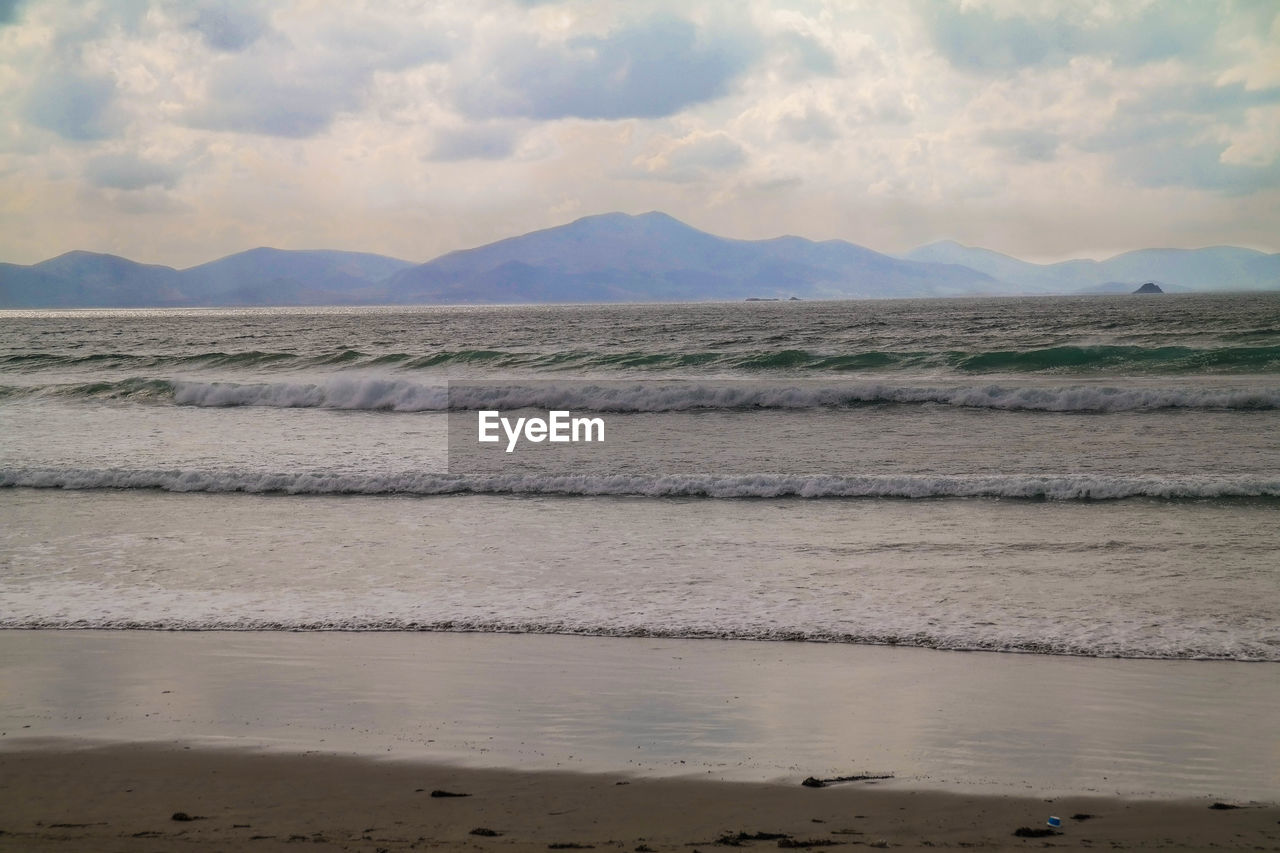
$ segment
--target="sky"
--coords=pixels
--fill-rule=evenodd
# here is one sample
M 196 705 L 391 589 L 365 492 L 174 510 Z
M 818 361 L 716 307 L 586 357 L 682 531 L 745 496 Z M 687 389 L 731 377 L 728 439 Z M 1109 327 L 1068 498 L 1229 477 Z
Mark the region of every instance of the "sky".
M 29 264 L 78 248 L 183 268 L 257 246 L 376 252 L 416 262 L 597 213 L 663 211 L 713 234 L 748 240 L 784 235 L 845 240 L 889 253 L 948 238 L 1040 262 L 1111 255 L 1136 248 L 1232 245 L 1280 252 L 1280 4 L 1272 0 L 875 0 L 440 0 L 431 3 L 390 0 L 0 0 L 0 261 Z

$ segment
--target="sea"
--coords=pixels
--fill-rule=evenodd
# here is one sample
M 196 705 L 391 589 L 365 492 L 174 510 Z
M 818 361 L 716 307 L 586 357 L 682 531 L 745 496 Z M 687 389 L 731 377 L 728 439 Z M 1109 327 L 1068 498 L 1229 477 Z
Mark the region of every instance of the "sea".
M 1280 662 L 1280 293 L 701 304 L 2 311 L 0 330 L 0 629 L 523 633 L 891 646 L 1039 655 L 1264 662 Z M 554 410 L 601 422 L 600 440 L 578 445 L 478 443 L 481 414 L 547 419 Z

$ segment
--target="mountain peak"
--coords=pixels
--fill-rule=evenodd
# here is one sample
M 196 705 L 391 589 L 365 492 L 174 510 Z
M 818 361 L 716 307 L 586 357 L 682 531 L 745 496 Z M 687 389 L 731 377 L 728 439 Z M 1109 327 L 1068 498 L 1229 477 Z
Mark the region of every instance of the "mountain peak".
M 563 229 L 595 225 L 603 225 L 612 227 L 643 226 L 651 227 L 656 226 L 675 226 L 683 229 L 698 230 L 665 213 L 658 211 L 650 211 L 639 214 L 630 214 L 617 211 L 580 217 L 572 222 L 558 228 Z M 558 230 L 556 227 L 548 230 Z
M 108 253 L 95 252 L 86 250 L 72 250 L 34 265 L 39 266 L 48 264 L 102 260 L 125 260 L 123 257 Z
M 32 269 L 46 271 L 69 272 L 75 270 L 108 268 L 113 269 L 130 268 L 172 271 L 172 268 L 151 264 L 143 264 L 118 255 L 82 250 L 73 250 L 34 265 Z

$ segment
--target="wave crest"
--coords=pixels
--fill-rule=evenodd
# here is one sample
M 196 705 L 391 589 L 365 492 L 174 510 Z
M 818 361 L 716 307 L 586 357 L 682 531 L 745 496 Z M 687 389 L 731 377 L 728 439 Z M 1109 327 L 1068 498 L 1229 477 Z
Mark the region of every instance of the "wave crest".
M 319 382 L 245 383 L 133 378 L 119 381 L 30 387 L 0 386 L 0 399 L 44 396 L 68 398 L 121 399 L 202 407 L 248 406 L 414 412 L 533 408 L 625 413 L 723 409 L 810 409 L 882 404 L 925 404 L 1014 411 L 1078 412 L 1113 412 L 1170 409 L 1207 409 L 1253 411 L 1280 409 L 1280 388 L 1168 387 L 1117 387 L 1094 384 L 1051 386 L 953 385 L 917 385 L 879 382 L 830 385 L 780 385 L 763 382 L 581 381 L 492 382 L 423 384 L 394 378 L 336 377 Z
M 1265 373 L 1280 370 L 1280 346 L 1211 346 L 1205 347 L 1099 344 L 1058 346 L 1020 350 L 888 350 L 818 351 L 794 348 L 745 351 L 668 352 L 579 350 L 535 351 L 480 349 L 439 350 L 434 352 L 373 354 L 351 349 L 314 353 L 245 351 L 178 354 L 96 353 L 92 354 L 16 353 L 0 356 L 0 369 L 35 370 L 94 367 L 123 369 L 190 368 L 256 368 L 287 370 L 316 367 L 347 368 L 393 367 L 400 370 L 445 370 L 455 368 L 549 371 L 637 371 L 650 372 L 710 370 L 750 374 L 803 373 L 844 373 L 871 370 L 944 370 L 967 374 L 1018 372 L 1084 374 L 1095 371 L 1157 373 Z
M 355 475 L 318 472 L 278 473 L 233 471 L 48 468 L 0 468 L 0 487 L 83 489 L 150 489 L 174 492 L 227 492 L 332 495 L 447 495 L 454 494 L 740 498 L 996 498 L 1061 501 L 1148 498 L 1172 500 L 1258 498 L 1280 497 L 1280 477 L 1225 477 L 1219 478 L 1080 475 L 1056 476 L 1002 475 L 972 476 L 893 475 L 838 476 L 832 475 L 719 475 L 543 474 L 472 475 L 431 472 Z

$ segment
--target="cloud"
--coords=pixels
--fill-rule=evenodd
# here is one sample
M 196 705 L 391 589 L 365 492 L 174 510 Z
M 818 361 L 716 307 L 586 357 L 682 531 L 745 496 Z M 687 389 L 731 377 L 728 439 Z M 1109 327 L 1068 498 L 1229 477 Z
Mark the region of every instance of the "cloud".
M 362 70 L 350 71 L 339 68 L 315 69 L 313 73 L 299 73 L 296 69 L 278 68 L 269 60 L 228 64 L 217 68 L 208 83 L 203 102 L 188 112 L 186 118 L 192 126 L 205 129 L 242 132 L 290 138 L 312 137 L 326 130 L 339 112 L 353 109 L 360 104 L 368 75 Z
M 487 160 L 497 160 L 504 159 L 513 153 L 519 135 L 514 129 L 507 127 L 481 125 L 437 131 L 435 135 L 435 142 L 429 155 L 430 159 L 442 161 L 457 161 L 470 159 Z
M 578 36 L 554 44 L 522 37 L 506 41 L 455 89 L 455 101 L 461 112 L 477 117 L 521 117 L 546 120 L 573 117 L 592 119 L 653 118 L 672 115 L 690 106 L 725 96 L 735 79 L 759 56 L 754 39 L 730 33 L 701 31 L 689 21 L 673 18 L 658 18 L 599 36 Z
M 825 75 L 835 74 L 837 70 L 836 55 L 829 49 L 810 36 L 797 32 L 788 32 L 776 36 L 777 47 L 788 62 L 794 66 L 795 76 L 806 76 L 810 74 Z
M 943 236 L 1010 235 L 1005 251 L 1031 248 L 1042 256 L 1204 240 L 1271 246 L 1275 241 L 1276 160 L 1280 155 L 1280 8 L 1274 0 L 1079 0 L 910 0 L 904 4 L 813 0 L 607 2 L 490 0 L 476 2 L 260 0 L 0 0 L 0 254 L 6 259 L 128 243 L 150 260 L 194 262 L 251 245 L 341 245 L 420 258 L 549 225 L 592 210 L 661 210 L 732 236 L 840 237 L 892 249 Z M 148 227 L 120 232 L 120 211 L 147 214 Z
M 12 23 L 17 19 L 19 10 L 23 3 L 23 0 L 0 0 L 0 26 Z
M 160 214 L 171 215 L 190 212 L 190 206 L 177 199 L 173 195 L 157 187 L 149 187 L 134 191 L 117 191 L 109 189 L 104 190 L 101 201 L 117 212 L 126 214 L 143 216 Z
M 925 5 L 925 18 L 935 45 L 954 67 L 973 72 L 993 73 L 1034 66 L 1063 65 L 1075 56 L 1094 55 L 1107 56 L 1122 65 L 1139 65 L 1176 57 L 1187 59 L 1203 52 L 1212 42 L 1218 27 L 1219 11 L 1214 4 L 1170 0 L 1149 4 L 1135 15 L 1125 16 L 1120 10 L 1101 20 L 1087 18 L 1088 8 L 1084 4 L 1060 6 L 1053 15 L 1012 14 L 1003 16 L 988 6 L 964 5 L 948 0 L 933 0 Z
M 445 58 L 450 49 L 443 37 L 425 29 L 420 23 L 363 17 L 350 21 L 340 18 L 298 23 L 289 34 L 273 32 L 270 38 L 260 38 L 243 52 L 221 56 L 208 73 L 202 95 L 182 113 L 186 123 L 193 127 L 298 139 L 314 137 L 326 131 L 340 113 L 358 111 L 367 101 L 379 71 L 401 71 Z
M 1055 159 L 1060 143 L 1060 139 L 1057 134 L 1042 130 L 1033 129 L 995 129 L 984 131 L 980 136 L 980 142 L 985 145 L 1010 151 L 1020 160 L 1027 161 L 1049 162 Z
M 1178 86 L 1169 86 L 1151 90 L 1138 98 L 1130 98 L 1121 104 L 1121 109 L 1130 113 L 1145 114 L 1180 113 L 1205 114 L 1221 117 L 1239 117 L 1249 108 L 1280 103 L 1280 87 L 1250 90 L 1241 82 L 1218 86 L 1200 83 Z
M 1222 160 L 1228 163 L 1257 166 L 1265 166 L 1280 158 L 1280 107 L 1251 110 L 1242 126 L 1234 129 L 1230 136 L 1230 146 L 1222 153 Z
M 1119 103 L 1116 114 L 1105 129 L 1080 142 L 1083 150 L 1113 154 L 1113 171 L 1143 187 L 1179 186 L 1241 195 L 1277 186 L 1278 163 L 1276 145 L 1260 144 L 1257 132 L 1280 103 L 1280 87 L 1251 91 L 1238 82 L 1222 86 L 1195 84 L 1162 87 Z
M 197 5 L 188 12 L 187 27 L 199 34 L 206 45 L 215 50 L 226 52 L 238 52 L 247 48 L 270 30 L 269 24 L 257 9 L 234 4 L 228 0 L 211 0 Z
M 1167 145 L 1151 148 L 1132 148 L 1120 153 L 1116 162 L 1117 173 L 1143 187 L 1165 187 L 1174 186 L 1217 191 L 1234 196 L 1248 195 L 1260 191 L 1280 187 L 1280 159 L 1261 165 L 1224 162 L 1223 154 L 1227 147 L 1224 143 L 1204 142 L 1185 146 Z
M 138 190 L 153 186 L 172 188 L 180 178 L 180 172 L 174 167 L 141 159 L 131 154 L 112 154 L 95 157 L 86 163 L 85 176 L 91 185 L 101 188 L 125 190 Z
M 24 112 L 26 119 L 35 125 L 53 131 L 67 140 L 87 141 L 105 138 L 113 133 L 115 122 L 110 108 L 116 91 L 113 80 L 99 76 L 91 76 L 69 71 L 57 71 L 38 78 L 28 91 Z
M 954 66 L 971 71 L 999 71 L 1044 63 L 1053 59 L 1061 61 L 1075 51 L 1074 33 L 1060 29 L 1050 20 L 1039 20 L 1023 17 L 997 18 L 992 11 L 980 8 L 967 10 L 948 4 L 934 4 L 930 20 L 933 39 L 938 49 Z
M 723 132 L 717 131 L 709 133 L 695 133 L 671 143 L 657 154 L 646 158 L 640 158 L 637 162 L 647 176 L 669 181 L 682 182 L 695 180 L 705 176 L 708 172 L 723 171 L 741 165 L 746 159 L 745 151 L 739 143 Z
M 777 122 L 788 138 L 799 143 L 806 144 L 828 142 L 839 137 L 839 128 L 834 117 L 825 110 L 808 103 L 802 108 L 786 113 Z

